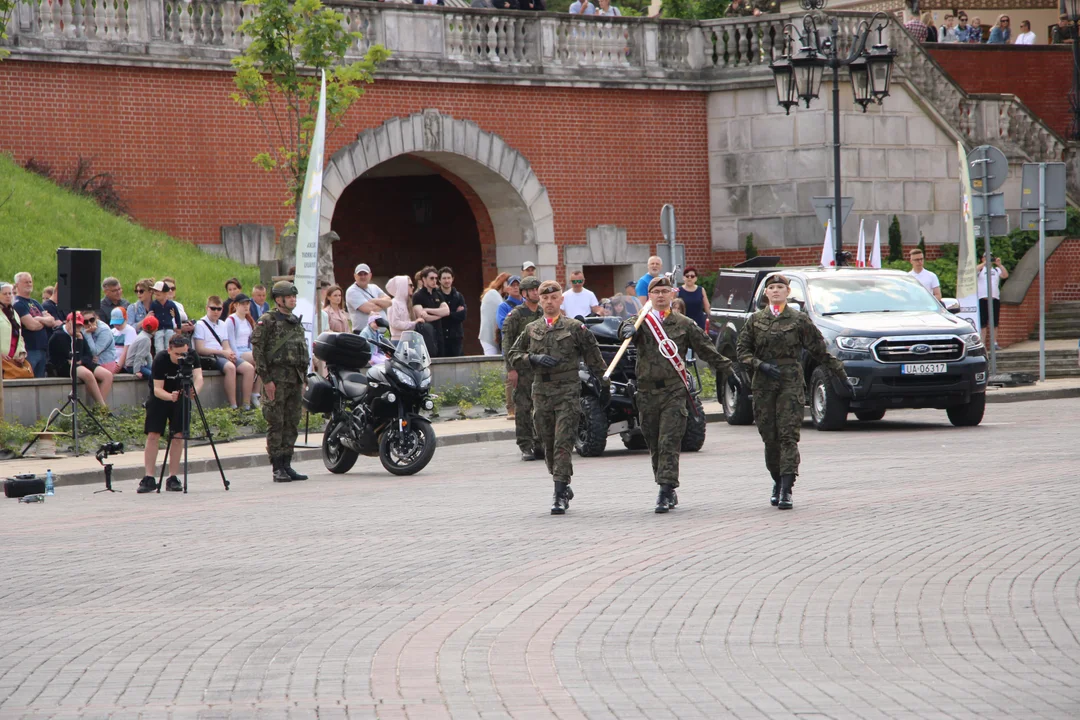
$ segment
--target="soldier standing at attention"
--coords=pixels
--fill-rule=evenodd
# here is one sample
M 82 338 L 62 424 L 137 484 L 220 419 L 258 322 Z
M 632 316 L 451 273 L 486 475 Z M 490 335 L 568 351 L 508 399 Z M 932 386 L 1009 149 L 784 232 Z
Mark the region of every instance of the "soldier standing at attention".
M 264 381 L 262 412 L 268 424 L 267 447 L 273 468 L 273 482 L 285 482 L 308 479 L 290 467 L 301 414 L 301 398 L 309 362 L 307 342 L 301 320 L 291 313 L 296 306 L 298 291 L 294 284 L 287 281 L 278 281 L 272 288 L 272 298 L 276 306 L 275 310 L 261 316 L 252 334 L 251 341 L 258 376 Z
M 529 370 L 533 371 L 532 394 L 534 427 L 541 440 L 547 467 L 554 479 L 554 493 L 551 515 L 564 515 L 573 496 L 570 484 L 573 470 L 571 456 L 580 416 L 580 382 L 578 374 L 579 361 L 583 360 L 594 373 L 601 375 L 606 369 L 595 337 L 581 322 L 561 315 L 563 296 L 561 285 L 551 280 L 540 283 L 539 296 L 544 317 L 529 324 L 517 339 L 508 356 L 508 363 L 518 371 Z
M 853 390 L 841 361 L 829 354 L 823 336 L 806 314 L 787 306 L 787 300 L 790 290 L 789 281 L 785 276 L 778 274 L 767 278 L 765 293 L 769 306 L 753 314 L 739 335 L 737 346 L 738 360 L 753 370 L 752 386 L 755 423 L 764 442 L 766 465 L 773 479 L 773 487 L 770 503 L 780 509 L 792 509 L 792 488 L 797 476 L 800 458 L 798 448 L 805 396 L 805 384 L 799 360 L 804 349 L 815 362 L 831 371 L 840 383 L 849 398 Z
M 532 461 L 545 457 L 538 435 L 533 427 L 532 402 L 533 370 L 531 365 L 519 371 L 514 369 L 509 362 L 510 351 L 517 339 L 528 324 L 543 317 L 543 313 L 539 306 L 538 289 L 541 281 L 534 276 L 525 276 L 520 283 L 520 290 L 524 302 L 513 310 L 507 317 L 502 328 L 502 348 L 506 363 L 507 376 L 513 387 L 513 397 L 516 410 L 515 421 L 515 429 L 516 441 L 521 451 L 522 461 Z
M 635 318 L 627 318 L 620 326 L 620 338 L 633 338 L 637 354 L 636 365 L 638 418 L 649 450 L 655 482 L 660 486 L 655 513 L 666 513 L 678 504 L 676 489 L 679 485 L 679 458 L 688 415 L 689 381 L 684 360 L 688 348 L 692 348 L 696 356 L 713 367 L 719 382 L 725 382 L 732 373 L 732 362 L 717 351 L 711 342 L 694 320 L 670 309 L 674 295 L 671 281 L 665 276 L 659 276 L 649 283 L 648 296 L 653 308 L 635 331 Z

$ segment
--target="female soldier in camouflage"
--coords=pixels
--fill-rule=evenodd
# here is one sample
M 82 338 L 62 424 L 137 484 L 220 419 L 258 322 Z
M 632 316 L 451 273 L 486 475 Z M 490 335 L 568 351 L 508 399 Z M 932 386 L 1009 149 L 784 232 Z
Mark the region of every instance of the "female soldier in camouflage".
M 753 370 L 752 386 L 755 423 L 764 442 L 766 465 L 774 480 L 770 503 L 780 509 L 792 509 L 792 487 L 797 476 L 800 458 L 798 449 L 805 397 L 805 386 L 800 359 L 803 349 L 820 365 L 831 370 L 850 398 L 851 389 L 842 362 L 828 353 L 823 336 L 806 314 L 786 306 L 790 289 L 789 282 L 785 276 L 778 274 L 767 278 L 765 293 L 770 305 L 752 315 L 740 334 L 737 345 L 737 360 Z

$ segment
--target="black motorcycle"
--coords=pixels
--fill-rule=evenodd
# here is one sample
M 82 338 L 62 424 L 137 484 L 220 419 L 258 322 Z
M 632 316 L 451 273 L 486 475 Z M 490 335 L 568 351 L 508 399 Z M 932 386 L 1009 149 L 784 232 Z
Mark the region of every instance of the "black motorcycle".
M 303 398 L 304 406 L 312 413 L 321 413 L 329 416 L 323 437 L 322 454 L 324 465 L 332 473 L 345 473 L 353 467 L 359 455 L 378 456 L 384 468 L 394 475 L 411 475 L 423 469 L 432 458 L 436 447 L 436 437 L 430 422 L 419 414 L 421 410 L 432 410 L 430 357 L 421 334 L 410 331 L 404 333 L 396 347 L 385 341 L 346 333 L 322 333 L 314 345 L 315 356 L 327 364 L 327 378 L 310 375 Z M 372 355 L 372 346 L 387 356 L 385 362 L 368 368 Z
M 583 367 L 578 370 L 581 383 L 581 413 L 575 448 L 582 457 L 598 457 L 605 451 L 608 435 L 619 434 L 625 447 L 631 450 L 647 449 L 637 416 L 636 397 L 635 349 L 632 343 L 611 374 L 610 393 L 603 392 L 601 381 Z M 701 382 L 695 363 L 687 362 L 694 408 L 689 415 L 681 446 L 682 451 L 693 452 L 699 451 L 705 442 L 706 424 L 700 394 Z M 596 337 L 605 364 L 610 364 L 622 343 L 617 333 L 622 320 L 614 317 L 600 318 L 584 318 L 587 329 Z M 685 392 L 675 387 L 671 392 Z

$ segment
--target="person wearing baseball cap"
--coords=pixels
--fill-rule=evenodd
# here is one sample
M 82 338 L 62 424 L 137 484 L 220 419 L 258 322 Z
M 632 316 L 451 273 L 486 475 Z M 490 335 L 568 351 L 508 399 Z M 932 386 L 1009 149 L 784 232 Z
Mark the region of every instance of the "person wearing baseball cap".
M 570 486 L 573 470 L 571 457 L 581 415 L 581 382 L 577 371 L 582 360 L 597 377 L 602 377 L 606 368 L 595 337 L 580 321 L 561 314 L 563 298 L 562 288 L 556 281 L 542 282 L 538 290 L 544 317 L 528 324 L 515 342 L 508 355 L 508 364 L 517 371 L 533 371 L 532 395 L 534 428 L 542 443 L 545 461 L 555 483 L 551 515 L 564 515 L 573 496 Z
M 157 318 L 158 330 L 155 336 L 155 343 L 159 349 L 165 350 L 172 335 L 181 327 L 182 321 L 179 309 L 168 297 L 171 287 L 168 283 L 162 280 L 155 283 L 152 287 L 154 301 L 150 304 L 149 313 Z
M 501 331 L 506 318 L 512 310 L 523 303 L 520 290 L 521 275 L 512 275 L 507 280 L 504 288 L 507 293 L 506 298 L 500 306 L 497 315 L 497 325 Z
M 526 261 L 522 262 L 521 275 L 522 280 L 527 277 L 534 277 L 536 274 L 536 265 L 531 261 Z
M 385 311 L 389 308 L 393 299 L 372 282 L 372 274 L 370 266 L 365 263 L 359 263 L 354 269 L 354 284 L 347 289 L 345 296 L 346 306 L 354 329 L 361 329 L 367 326 L 370 320 L 379 317 L 386 319 Z
M 94 401 L 108 409 L 96 375 L 98 364 L 94 362 L 90 347 L 83 338 L 85 322 L 82 312 L 68 313 L 63 325 L 54 332 L 48 342 L 49 363 L 58 377 L 70 377 L 72 370 L 72 348 L 76 355 L 75 370 L 77 379 L 82 381 Z M 111 375 L 102 367 L 100 373 Z
M 506 372 L 507 382 L 511 385 L 515 410 L 515 437 L 523 461 L 533 461 L 545 456 L 540 440 L 533 427 L 532 412 L 532 398 L 533 370 L 531 366 L 520 370 L 514 368 L 508 361 L 509 353 L 518 338 L 529 324 L 544 317 L 539 305 L 539 279 L 534 276 L 526 276 L 520 282 L 520 289 L 523 303 L 510 312 L 503 324 L 502 335 L 502 346 L 504 358 L 506 358 Z
M 804 349 L 820 368 L 834 377 L 837 392 L 849 398 L 853 396 L 853 389 L 842 362 L 828 352 L 825 340 L 808 315 L 787 305 L 791 282 L 783 275 L 778 273 L 765 279 L 765 295 L 769 304 L 752 315 L 739 334 L 736 351 L 738 359 L 744 366 L 753 370 L 752 388 L 755 424 L 764 443 L 765 461 L 773 480 L 770 503 L 780 509 L 793 508 L 792 489 L 798 474 L 800 457 L 798 447 L 802 422 L 805 385 L 800 358 Z
M 687 434 L 688 405 L 692 406 L 703 441 L 704 417 L 700 402 L 691 395 L 685 359 L 689 349 L 693 350 L 696 357 L 712 366 L 719 382 L 723 383 L 732 372 L 732 362 L 717 351 L 710 339 L 692 319 L 670 309 L 676 292 L 668 276 L 661 275 L 649 281 L 648 296 L 652 309 L 638 326 L 635 316 L 625 319 L 620 326 L 619 334 L 622 339 L 632 338 L 636 351 L 635 371 L 637 387 L 635 398 L 640 426 L 650 453 L 654 481 L 659 487 L 655 513 L 666 513 L 678 504 L 679 462 L 684 439 Z

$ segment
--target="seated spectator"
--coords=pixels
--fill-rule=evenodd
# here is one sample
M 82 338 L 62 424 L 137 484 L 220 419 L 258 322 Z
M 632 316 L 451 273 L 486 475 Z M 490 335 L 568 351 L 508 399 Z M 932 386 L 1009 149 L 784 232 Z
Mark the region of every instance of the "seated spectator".
M 575 0 L 570 6 L 568 12 L 571 14 L 594 15 L 596 11 L 595 7 L 589 0 L 585 0 L 584 4 L 579 0 Z
M 1074 28 L 1067 14 L 1061 14 L 1058 23 L 1053 29 L 1051 38 L 1052 44 L 1071 44 L 1075 41 L 1074 32 Z
M 598 0 L 598 7 L 595 14 L 599 16 L 615 16 L 617 17 L 622 15 L 621 11 L 616 7 L 611 4 L 611 0 Z
M 125 340 L 124 366 L 122 372 L 135 375 L 137 378 L 146 379 L 152 392 L 153 336 L 157 329 L 156 317 L 150 316 L 144 319 L 141 329 L 132 341 Z M 128 330 L 135 330 L 131 326 L 127 325 Z
M 120 308 L 114 308 L 110 317 L 110 328 L 112 333 L 117 356 L 117 372 L 122 372 L 126 364 L 126 357 L 130 346 L 137 338 L 137 332 L 126 321 L 126 312 Z
M 94 373 L 98 380 L 103 397 L 108 397 L 110 393 L 114 375 L 119 369 L 113 336 L 110 328 L 98 319 L 93 311 L 83 312 L 84 320 L 83 340 L 95 365 Z
M 223 307 L 220 296 L 210 296 L 207 300 L 205 316 L 196 323 L 193 335 L 195 349 L 207 369 L 217 369 L 223 373 L 226 397 L 231 408 L 236 409 L 236 376 L 238 372 L 242 375 L 244 394 L 244 409 L 250 409 L 251 395 L 254 376 L 254 367 L 236 354 L 229 343 L 226 324 L 221 318 Z
M 225 287 L 227 295 L 228 296 L 223 305 L 222 317 L 227 316 L 229 313 L 232 300 L 235 296 L 241 292 L 242 288 L 241 282 L 237 277 L 232 277 L 225 282 Z
M 971 32 L 971 27 L 968 23 L 968 15 L 962 11 L 956 16 L 957 22 L 956 29 L 956 40 L 960 43 L 969 43 Z
M 930 43 L 934 43 L 938 42 L 938 36 L 932 12 L 927 11 L 922 16 L 922 23 L 927 29 L 927 36 L 925 42 Z
M 909 19 L 904 23 L 904 27 L 916 42 L 923 43 L 927 42 L 928 32 L 927 26 L 920 20 L 918 16 L 911 13 L 905 10 L 905 14 Z
M 117 278 L 109 276 L 105 278 L 102 283 L 102 287 L 104 295 L 99 304 L 98 317 L 103 319 L 110 318 L 112 310 L 116 308 L 127 310 L 128 304 L 124 299 L 122 295 L 122 287 L 120 282 Z
M 63 316 L 55 302 L 55 290 L 54 286 L 46 286 L 42 292 L 43 299 L 41 303 L 41 308 L 56 320 L 55 327 L 59 327 L 63 322 Z M 19 280 L 17 275 L 15 279 L 16 283 L 16 288 L 18 289 Z
M 15 275 L 15 293 L 13 307 L 19 318 L 28 361 L 33 369 L 34 377 L 39 378 L 46 377 L 48 360 L 48 343 L 52 333 L 63 323 L 57 317 L 48 312 L 44 307 L 31 297 L 33 290 L 33 279 L 29 272 L 20 272 Z M 56 309 L 55 302 L 51 306 Z
M 255 326 L 255 322 L 250 310 L 252 304 L 245 294 L 240 293 L 233 300 L 231 307 L 232 312 L 225 322 L 229 345 L 244 363 L 249 364 L 254 371 L 255 366 L 251 338 Z M 250 397 L 250 406 L 255 407 L 261 407 L 261 380 L 253 371 L 249 379 L 244 369 L 240 367 L 242 379 L 245 385 L 242 391 L 242 398 Z M 245 408 L 249 405 L 245 401 Z M 249 383 L 252 387 L 246 387 Z
M 174 333 L 181 328 L 182 322 L 178 308 L 168 297 L 170 286 L 163 281 L 159 281 L 152 286 L 153 300 L 150 305 L 150 311 L 157 319 L 159 328 L 155 336 L 155 345 L 160 351 L 167 348 L 169 340 Z
M 74 339 L 74 349 L 77 357 L 76 378 L 81 380 L 94 401 L 108 411 L 104 396 L 99 385 L 99 380 L 106 374 L 111 385 L 112 375 L 103 368 L 99 368 L 90 355 L 88 346 L 84 341 L 84 320 L 81 312 L 68 315 L 63 325 L 52 336 L 49 341 L 49 363 L 57 377 L 70 377 L 72 370 L 72 345 Z
M 0 283 L 0 352 L 6 360 L 12 361 L 33 375 L 33 371 L 26 359 L 27 355 L 23 334 L 19 317 L 14 307 L 14 286 L 7 283 Z
M 1031 29 L 1030 22 L 1027 20 L 1022 20 L 1020 24 L 1020 31 L 1014 41 L 1014 45 L 1032 45 L 1036 44 L 1036 35 Z
M 976 43 L 980 44 L 983 43 L 983 29 L 981 25 L 981 21 L 979 17 L 974 17 L 971 21 L 970 30 L 967 43 Z
M 253 286 L 251 294 L 251 313 L 253 320 L 257 321 L 263 314 L 270 311 L 269 305 L 266 301 L 266 287 L 258 283 L 258 285 Z
M 942 43 L 953 43 L 958 42 L 956 23 L 956 18 L 951 14 L 947 14 L 944 20 L 944 24 L 938 29 L 938 41 Z
M 987 44 L 1007 44 L 1011 36 L 1010 19 L 1007 15 L 1001 15 L 995 25 L 991 30 L 989 39 L 987 40 Z
M 128 321 L 136 330 L 140 329 L 143 319 L 149 315 L 153 299 L 153 287 L 155 284 L 154 278 L 145 278 L 137 281 L 135 288 L 136 296 L 136 301 L 131 304 L 128 309 Z
M 166 276 L 161 280 L 169 286 L 168 299 L 175 304 L 179 312 L 181 320 L 180 333 L 189 334 L 193 332 L 194 326 L 183 305 L 175 299 L 177 291 L 177 286 L 175 281 L 172 277 Z

